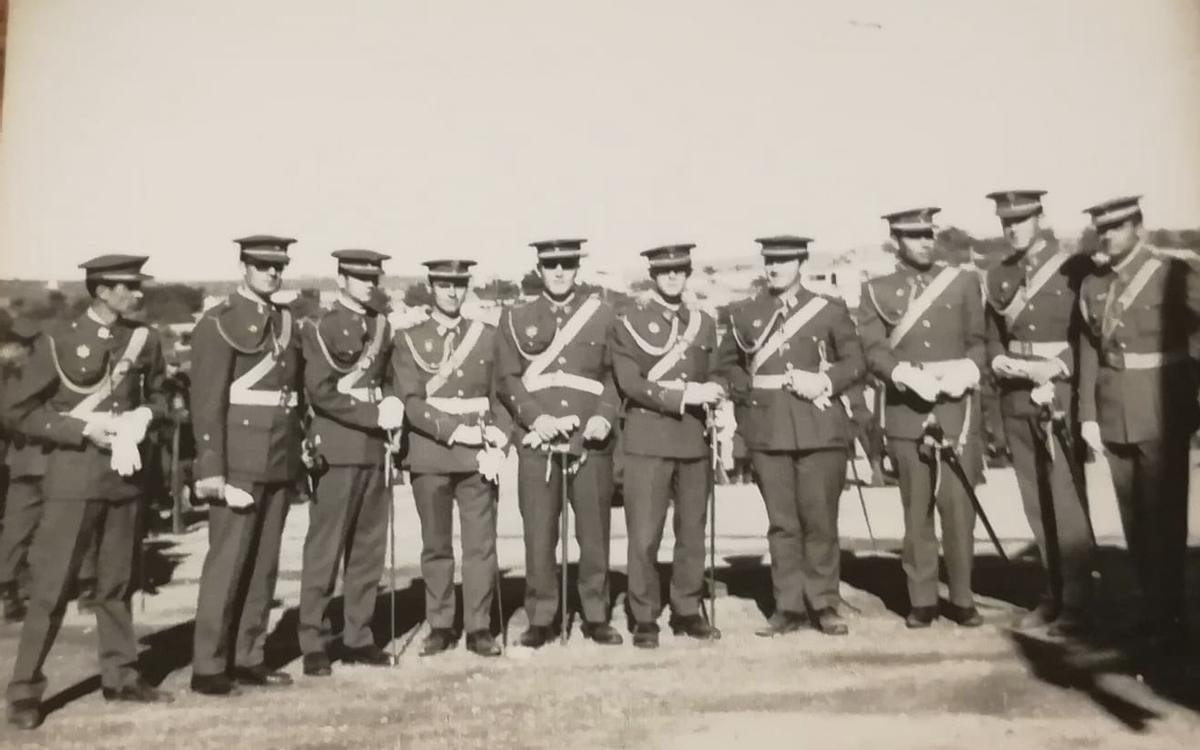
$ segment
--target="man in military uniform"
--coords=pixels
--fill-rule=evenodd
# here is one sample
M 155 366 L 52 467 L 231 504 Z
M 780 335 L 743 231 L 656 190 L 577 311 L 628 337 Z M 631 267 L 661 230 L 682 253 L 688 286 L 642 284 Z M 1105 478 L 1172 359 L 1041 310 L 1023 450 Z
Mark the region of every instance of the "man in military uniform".
M 0 602 L 3 606 L 3 621 L 11 623 L 24 620 L 29 575 L 28 564 L 29 548 L 43 510 L 43 483 L 50 447 L 19 433 L 5 434 L 8 443 L 4 458 L 7 475 L 7 496 L 4 508 L 3 527 L 0 531 Z M 34 342 L 41 332 L 29 319 L 19 318 L 9 331 L 9 340 L 2 345 L 4 350 L 3 367 L 4 392 L 18 383 L 20 375 L 32 352 Z
M 905 623 L 910 628 L 928 627 L 938 615 L 938 547 L 931 504 L 935 504 L 941 516 L 950 601 L 946 616 L 961 626 L 972 627 L 982 624 L 972 593 L 973 535 L 975 513 L 962 481 L 951 470 L 940 450 L 930 443 L 929 426 L 939 425 L 972 483 L 982 478 L 982 457 L 978 440 L 979 406 L 972 393 L 978 386 L 986 349 L 984 312 L 978 275 L 934 262 L 934 216 L 939 208 L 910 209 L 885 216 L 900 257 L 896 272 L 864 283 L 861 299 L 860 330 L 869 370 L 886 384 L 884 420 L 888 449 L 897 468 L 905 517 L 902 563 L 906 574 L 911 608 Z
M 1134 560 L 1145 604 L 1138 634 L 1167 645 L 1180 644 L 1186 633 L 1184 580 L 1186 556 L 1189 440 L 1198 423 L 1196 370 L 1192 342 L 1200 325 L 1200 274 L 1187 262 L 1165 254 L 1145 241 L 1139 196 L 1115 199 L 1087 208 L 1100 240 L 1093 258 L 1099 270 L 1083 282 L 1080 303 L 1086 334 L 1080 339 L 1079 406 L 1082 436 L 1093 449 L 1108 456 L 1129 551 Z
M 341 658 L 344 662 L 380 666 L 390 665 L 390 656 L 376 645 L 370 626 L 387 549 L 387 503 L 391 502 L 390 488 L 384 485 L 389 433 L 403 425 L 403 404 L 384 384 L 391 352 L 391 333 L 387 318 L 387 298 L 379 288 L 383 263 L 389 256 L 369 250 L 336 250 L 339 295 L 332 308 L 303 327 L 306 399 L 314 412 L 308 436 L 327 471 L 317 479 L 303 554 L 298 633 L 305 675 L 322 676 L 330 675 L 330 626 L 325 614 L 336 585 L 339 563 L 345 558 L 343 590 L 344 607 Z
M 842 400 L 850 418 L 852 434 L 849 446 L 849 460 L 853 462 L 856 452 L 855 441 L 861 444 L 872 472 L 870 486 L 875 487 L 883 487 L 887 483 L 882 463 L 884 449 L 882 429 L 867 402 L 865 384 L 860 382 L 851 386 L 843 396 Z
M 136 671 L 137 647 L 128 597 L 135 552 L 138 503 L 142 500 L 140 445 L 152 420 L 166 415 L 161 386 L 165 371 L 160 343 L 155 331 L 126 317 L 141 305 L 144 256 L 105 255 L 81 264 L 92 303 L 85 314 L 36 339 L 31 358 L 7 396 L 2 415 L 9 428 L 51 446 L 43 487 L 46 503 L 29 553 L 33 577 L 30 601 L 7 694 L 9 724 L 27 730 L 41 723 L 40 699 L 47 685 L 41 669 L 63 619 L 69 585 L 76 575 L 85 549 L 95 536 L 99 539 L 95 604 L 103 696 L 109 701 L 166 702 L 171 696 L 144 683 Z
M 303 362 L 299 330 L 289 310 L 272 301 L 272 294 L 279 290 L 292 239 L 262 235 L 238 239 L 244 281 L 228 299 L 208 311 L 198 322 L 192 336 L 193 376 L 190 408 L 197 447 L 195 497 L 209 502 L 209 547 L 201 573 L 195 631 L 192 690 L 209 696 L 236 693 L 236 683 L 252 686 L 284 686 L 291 683 L 290 675 L 269 669 L 264 663 L 269 611 L 277 577 L 281 537 L 288 508 L 302 474 L 300 407 Z
M 823 634 L 844 635 L 849 629 L 839 612 L 840 553 L 837 522 L 839 500 L 845 479 L 850 423 L 839 397 L 863 376 L 863 353 L 851 318 L 843 301 L 815 294 L 801 284 L 800 267 L 808 255 L 809 238 L 790 235 L 760 238 L 768 292 L 730 306 L 731 335 L 722 342 L 723 360 L 733 362 L 728 380 L 745 417 L 740 422 L 769 519 L 768 533 L 776 611 L 759 635 L 768 637 L 793 632 L 810 619 Z
M 609 623 L 608 567 L 612 493 L 612 432 L 620 404 L 612 378 L 607 333 L 614 319 L 612 308 L 598 296 L 575 286 L 584 239 L 565 239 L 533 243 L 538 255 L 538 272 L 546 290 L 536 299 L 509 309 L 501 319 L 498 358 L 499 394 L 515 420 L 520 438 L 518 492 L 524 527 L 527 581 L 525 604 L 531 627 L 520 637 L 522 644 L 536 649 L 552 638 L 552 622 L 558 607 L 559 585 L 555 569 L 555 548 L 559 540 L 560 482 L 568 482 L 580 552 L 578 586 L 583 612 L 583 635 L 598 643 L 617 646 L 624 640 Z M 567 627 L 569 612 L 562 612 L 562 626 Z M 564 459 L 570 467 L 568 477 L 561 470 Z
M 408 429 L 405 467 L 409 470 L 422 533 L 421 573 L 425 583 L 425 612 L 431 629 L 423 644 L 422 656 L 434 655 L 455 647 L 458 637 L 453 627 L 455 618 L 453 510 L 457 500 L 462 542 L 463 620 L 468 650 L 488 658 L 501 654 L 490 632 L 490 616 L 496 570 L 497 479 L 512 425 L 511 416 L 494 396 L 493 362 L 498 330 L 481 320 L 466 320 L 461 313 L 474 260 L 425 261 L 434 304 L 427 319 L 401 332 L 395 345 L 393 377 L 404 403 Z
M 634 620 L 633 644 L 642 648 L 658 647 L 658 620 L 662 609 L 657 560 L 668 508 L 673 498 L 675 542 L 670 589 L 673 633 L 703 640 L 720 638 L 720 632 L 699 614 L 704 584 L 707 501 L 713 480 L 706 433 L 707 410 L 723 400 L 726 389 L 720 371 L 715 320 L 706 313 L 682 300 L 691 269 L 692 244 L 658 247 L 641 253 L 648 259 L 654 290 L 648 300 L 621 316 L 612 329 L 610 342 L 615 380 L 626 407 L 623 431 L 625 458 L 624 493 L 628 535 L 628 604 Z
M 1068 444 L 1056 439 L 1051 419 L 1053 410 L 1064 414 L 1070 409 L 1078 332 L 1076 315 L 1079 286 L 1091 265 L 1087 258 L 1060 248 L 1053 236 L 1043 236 L 1041 226 L 1043 190 L 991 192 L 1006 240 L 1014 252 L 984 274 L 988 343 L 987 358 L 997 379 L 1004 434 L 1009 445 L 1025 511 L 1048 574 L 1048 586 L 1038 607 L 1020 620 L 1019 628 L 1049 626 L 1052 635 L 1074 635 L 1084 631 L 1090 594 L 1093 542 L 1086 508 L 1076 486 L 1079 456 L 1072 453 Z

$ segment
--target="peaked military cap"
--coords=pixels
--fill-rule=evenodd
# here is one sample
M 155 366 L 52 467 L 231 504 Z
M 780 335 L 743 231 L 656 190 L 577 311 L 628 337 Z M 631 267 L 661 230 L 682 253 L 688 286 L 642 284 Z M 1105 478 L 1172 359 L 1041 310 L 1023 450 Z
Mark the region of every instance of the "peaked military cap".
M 86 281 L 109 281 L 113 282 L 132 281 L 141 281 L 153 278 L 149 275 L 141 273 L 142 266 L 148 261 L 147 256 L 140 256 L 121 254 L 107 254 L 98 256 L 79 264 L 79 268 L 84 269 Z
M 530 243 L 531 247 L 535 248 L 539 261 L 546 260 L 579 258 L 585 254 L 581 246 L 588 240 L 584 239 L 555 239 Z
M 998 191 L 990 193 L 985 197 L 996 202 L 996 215 L 1002 219 L 1022 219 L 1042 213 L 1043 209 L 1041 198 L 1047 192 L 1043 190 L 1013 190 L 1011 191 Z
M 467 259 L 440 259 L 422 262 L 427 269 L 429 279 L 458 280 L 466 280 L 470 278 L 472 266 L 476 265 L 476 261 Z
M 648 259 L 650 270 L 691 267 L 691 250 L 696 246 L 692 244 L 675 244 L 658 247 L 643 251 L 639 254 Z
M 1119 224 L 1130 218 L 1141 214 L 1140 201 L 1141 195 L 1122 197 L 1103 202 L 1084 209 L 1084 212 L 1090 214 L 1092 221 L 1096 228 L 1101 229 Z
M 807 237 L 792 235 L 778 235 L 759 238 L 755 240 L 761 246 L 760 251 L 764 258 L 785 259 L 802 259 L 808 257 L 809 253 L 808 246 L 813 240 Z
M 382 266 L 383 261 L 390 259 L 390 255 L 364 249 L 346 249 L 332 252 L 331 255 L 338 260 L 338 274 L 345 274 L 376 278 L 383 276 L 384 272 Z
M 889 223 L 890 231 L 898 233 L 919 233 L 935 231 L 936 227 L 933 221 L 933 216 L 942 210 L 937 207 L 920 207 L 886 214 L 881 217 Z
M 287 253 L 290 245 L 296 242 L 295 239 L 270 235 L 253 235 L 233 240 L 239 246 L 241 259 L 247 259 L 288 264 L 290 259 Z

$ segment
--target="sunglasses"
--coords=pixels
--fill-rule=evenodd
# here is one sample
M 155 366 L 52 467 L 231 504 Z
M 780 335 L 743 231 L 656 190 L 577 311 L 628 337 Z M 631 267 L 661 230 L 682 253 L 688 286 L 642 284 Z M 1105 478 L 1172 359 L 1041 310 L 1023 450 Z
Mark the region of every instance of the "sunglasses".
M 262 272 L 274 269 L 279 272 L 282 273 L 286 266 L 286 263 L 255 259 L 246 259 L 245 263 L 256 270 Z
M 579 266 L 579 261 L 576 259 L 551 259 L 538 262 L 542 268 L 550 270 L 561 268 L 567 270 L 577 269 Z

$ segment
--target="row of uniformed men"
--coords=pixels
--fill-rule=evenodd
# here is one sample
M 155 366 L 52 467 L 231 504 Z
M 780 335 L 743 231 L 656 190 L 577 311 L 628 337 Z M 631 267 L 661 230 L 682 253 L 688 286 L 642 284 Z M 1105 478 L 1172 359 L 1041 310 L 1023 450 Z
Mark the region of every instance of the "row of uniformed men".
M 517 445 L 526 556 L 526 647 L 539 647 L 552 638 L 559 597 L 555 560 L 561 496 L 570 496 L 581 553 L 578 582 L 584 636 L 604 645 L 623 642 L 609 622 L 608 568 L 613 429 L 624 399 L 625 494 L 629 533 L 629 596 L 635 646 L 656 647 L 661 606 L 655 560 L 668 507 L 674 501 L 676 544 L 670 598 L 675 632 L 707 640 L 720 635 L 701 613 L 707 496 L 712 480 L 705 431 L 706 408 L 732 396 L 766 507 L 776 610 L 762 635 L 786 634 L 809 620 L 822 632 L 840 635 L 837 506 L 845 474 L 849 425 L 838 398 L 869 371 L 886 383 L 885 428 L 899 474 L 906 529 L 902 557 L 910 595 L 909 627 L 927 627 L 937 615 L 937 548 L 931 508 L 941 512 L 950 589 L 949 618 L 967 627 L 980 624 L 971 589 L 974 513 L 964 484 L 945 472 L 945 446 L 976 476 L 981 468 L 975 388 L 984 367 L 1001 377 L 1006 425 L 1031 525 L 1057 580 L 1035 617 L 1070 634 L 1084 627 L 1091 542 L 1081 495 L 1043 424 L 1077 384 L 1083 437 L 1109 454 L 1126 526 L 1157 630 L 1177 626 L 1182 615 L 1182 513 L 1186 514 L 1186 437 L 1196 425 L 1195 380 L 1187 345 L 1200 309 L 1194 272 L 1143 243 L 1137 198 L 1114 200 L 1089 209 L 1102 240 L 1095 274 L 1040 235 L 1041 190 L 991 194 L 1014 253 L 986 277 L 933 262 L 934 207 L 886 215 L 900 258 L 896 272 L 866 283 L 858 330 L 843 303 L 805 290 L 798 274 L 810 240 L 796 235 L 761 239 L 768 292 L 730 307 L 730 335 L 719 342 L 713 318 L 683 302 L 692 245 L 646 251 L 656 294 L 619 318 L 604 301 L 575 287 L 583 240 L 535 242 L 545 294 L 505 312 L 498 329 L 460 316 L 471 261 L 428 262 L 434 305 L 428 319 L 393 336 L 375 298 L 385 256 L 367 251 L 337 252 L 341 299 L 315 323 L 300 327 L 273 301 L 292 240 L 261 235 L 238 240 L 246 283 L 223 304 L 206 313 L 194 330 L 192 411 L 198 448 L 196 495 L 210 500 L 210 548 L 204 564 L 196 619 L 192 688 L 204 694 L 232 694 L 238 685 L 284 685 L 291 678 L 264 665 L 266 629 L 288 499 L 302 473 L 300 393 L 314 412 L 309 434 L 327 468 L 316 489 L 304 554 L 299 628 L 305 674 L 329 675 L 331 635 L 325 611 L 344 560 L 345 625 L 340 652 L 346 662 L 387 664 L 369 629 L 386 548 L 386 458 L 401 427 L 422 527 L 428 655 L 454 645 L 452 505 L 459 502 L 464 546 L 464 618 L 468 648 L 486 656 L 499 653 L 488 629 L 495 555 L 496 457 L 512 438 Z M 10 723 L 28 728 L 40 723 L 41 667 L 62 617 L 66 588 L 88 537 L 100 534 L 98 615 L 103 693 L 108 700 L 169 700 L 139 678 L 128 600 L 139 442 L 161 406 L 162 355 L 151 330 L 125 319 L 138 303 L 144 257 L 108 256 L 83 264 L 95 302 L 86 315 L 41 340 L 3 415 L 19 431 L 54 445 L 45 487 L 48 503 L 33 551 L 33 593 L 8 694 Z M 1047 540 L 1041 520 L 1052 507 L 1058 532 Z

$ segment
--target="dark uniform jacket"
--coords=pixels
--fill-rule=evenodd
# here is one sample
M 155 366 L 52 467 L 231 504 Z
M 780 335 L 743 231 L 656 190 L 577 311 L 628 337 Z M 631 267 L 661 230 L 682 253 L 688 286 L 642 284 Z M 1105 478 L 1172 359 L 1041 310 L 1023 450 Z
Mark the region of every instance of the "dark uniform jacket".
M 482 321 L 459 318 L 456 326 L 431 317 L 398 333 L 392 357 L 392 376 L 398 394 L 405 404 L 406 434 L 406 468 L 415 473 L 464 473 L 478 471 L 477 454 L 482 446 L 450 445 L 450 437 L 459 426 L 494 425 L 510 437 L 513 419 L 496 398 L 494 371 L 498 329 Z
M 1080 305 L 1087 331 L 1081 342 L 1079 385 L 1079 413 L 1081 421 L 1098 421 L 1105 442 L 1130 443 L 1168 439 L 1185 439 L 1196 428 L 1198 416 L 1194 340 L 1200 321 L 1200 275 L 1194 266 L 1143 243 L 1132 251 L 1120 266 L 1086 278 L 1083 284 Z M 1142 288 L 1127 304 L 1123 298 L 1134 283 Z
M 8 479 L 29 478 L 39 478 L 44 476 L 51 447 L 41 442 L 34 440 L 18 432 L 3 430 L 3 437 L 0 442 L 4 444 L 4 462 L 8 470 Z M 0 383 L 0 404 L 5 403 L 10 390 L 19 383 L 21 370 L 28 364 L 29 356 L 22 350 L 21 356 L 13 361 L 5 363 Z
M 500 342 L 497 349 L 498 390 L 504 404 L 512 414 L 517 430 L 516 439 L 521 440 L 538 417 L 545 414 L 557 417 L 576 415 L 581 422 L 571 439 L 571 451 L 578 454 L 583 447 L 582 433 L 590 416 L 601 416 L 616 430 L 620 403 L 611 370 L 611 359 L 607 343 L 609 330 L 615 318 L 612 308 L 598 296 L 579 289 L 560 306 L 543 295 L 531 301 L 516 305 L 505 312 L 500 321 Z M 558 332 L 582 309 L 595 309 L 576 334 L 556 340 Z M 614 440 L 611 432 L 602 445 L 586 445 L 591 452 L 611 451 Z M 540 372 L 529 373 L 531 367 Z
M 353 309 L 340 299 L 318 318 L 301 325 L 305 365 L 304 376 L 306 397 L 313 414 L 309 427 L 309 436 L 322 456 L 332 465 L 377 465 L 385 458 L 386 434 L 378 425 L 378 402 L 394 392 L 387 381 L 392 345 L 392 333 L 386 317 L 365 308 Z
M 1056 382 L 1056 398 L 1061 409 L 1070 408 L 1072 401 L 1072 384 L 1077 371 L 1076 357 L 1080 324 L 1077 300 L 1081 284 L 1092 268 L 1090 258 L 1063 250 L 1053 238 L 1038 243 L 1021 256 L 1015 254 L 984 273 L 987 332 L 987 364 L 991 364 L 997 356 L 1004 354 L 1017 359 L 1058 359 L 1070 375 Z M 1002 415 L 1015 417 L 1036 416 L 1040 408 L 1030 400 L 1032 381 L 997 377 Z M 1031 285 L 1039 286 L 1030 296 Z
M 300 399 L 303 363 L 299 327 L 286 308 L 260 300 L 247 290 L 240 290 L 204 314 L 193 331 L 191 409 L 197 448 L 195 479 L 221 476 L 239 488 L 249 490 L 248 484 L 298 481 L 302 477 Z
M 628 454 L 688 459 L 706 457 L 709 451 L 705 436 L 705 415 L 702 406 L 690 406 L 685 409 L 682 401 L 684 384 L 712 381 L 728 388 L 720 361 L 715 320 L 700 309 L 682 305 L 676 309 L 653 297 L 621 315 L 611 330 L 610 344 L 615 380 L 625 404 L 625 416 L 622 430 L 623 450 Z
M 120 319 L 110 326 L 100 323 L 89 311 L 72 321 L 63 323 L 36 339 L 30 359 L 9 391 L 2 413 L 8 427 L 52 448 L 46 459 L 43 490 L 47 500 L 127 500 L 143 493 L 141 472 L 123 478 L 111 468 L 111 452 L 102 450 L 82 436 L 88 413 L 120 413 L 146 406 L 156 419 L 166 417 L 166 403 L 162 385 L 166 374 L 158 333 L 141 323 Z
M 896 347 L 889 343 L 888 335 L 902 319 L 919 290 L 928 286 L 946 266 L 937 263 L 924 272 L 902 263 L 894 273 L 865 282 L 860 307 L 860 332 L 869 370 L 886 383 L 884 418 L 885 435 L 890 438 L 919 439 L 924 433 L 924 423 L 931 411 L 950 438 L 961 436 L 968 405 L 972 407 L 968 434 L 978 433 L 980 415 L 977 397 L 953 399 L 943 396 L 932 405 L 906 390 L 900 390 L 891 381 L 892 370 L 902 361 L 918 365 L 967 358 L 973 361 L 982 375 L 985 367 L 986 338 L 982 295 L 978 274 L 964 269 L 955 269 L 956 276 L 920 317 Z
M 722 341 L 722 362 L 730 362 L 729 381 L 735 403 L 744 408 L 738 410 L 738 429 L 750 450 L 787 451 L 845 447 L 850 437 L 848 417 L 838 397 L 862 378 L 864 370 L 863 352 L 845 302 L 801 288 L 793 301 L 765 294 L 730 305 L 731 334 Z M 833 385 L 830 403 L 824 408 L 779 387 L 762 387 L 765 382 L 785 375 L 794 368 L 814 373 L 824 371 Z M 772 352 L 774 335 L 797 316 L 806 315 L 810 303 L 821 308 Z M 762 363 L 754 370 L 756 359 Z

